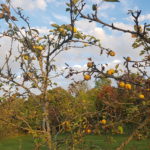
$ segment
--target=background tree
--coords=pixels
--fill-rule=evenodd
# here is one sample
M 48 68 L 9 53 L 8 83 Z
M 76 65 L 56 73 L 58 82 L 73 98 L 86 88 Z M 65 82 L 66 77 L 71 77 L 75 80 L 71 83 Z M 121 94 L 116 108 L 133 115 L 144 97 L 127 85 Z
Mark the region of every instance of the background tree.
M 95 88 L 102 88 L 104 86 L 111 85 L 111 80 L 107 78 L 99 78 L 101 79 L 96 79 L 95 82 Z

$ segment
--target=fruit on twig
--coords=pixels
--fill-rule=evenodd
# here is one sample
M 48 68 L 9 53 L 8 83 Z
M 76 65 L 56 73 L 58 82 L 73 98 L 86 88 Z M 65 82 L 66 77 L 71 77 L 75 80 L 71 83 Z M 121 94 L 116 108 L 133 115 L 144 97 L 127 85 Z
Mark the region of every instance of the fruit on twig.
M 87 74 L 85 75 L 84 76 L 84 80 L 90 80 L 91 78 L 92 77 L 88 74 Z
M 111 56 L 115 56 L 116 55 L 114 51 L 109 51 L 109 53 L 107 53 Z
M 132 88 L 131 84 L 125 84 L 125 88 L 129 90 Z
M 88 62 L 87 65 L 88 68 L 92 68 L 93 66 L 93 62 Z
M 99 122 L 104 125 L 105 125 L 107 121 L 104 119 Z
M 91 129 L 86 129 L 86 133 L 90 134 L 92 132 Z
M 24 60 L 29 60 L 29 56 L 27 55 L 25 55 L 23 56 Z
M 125 83 L 123 82 L 119 82 L 119 84 L 118 85 L 123 88 L 124 86 L 125 88 Z
M 40 51 L 44 50 L 44 46 L 39 45 L 35 45 L 34 44 L 33 49 L 40 50 Z
M 144 99 L 145 97 L 143 94 L 139 94 L 139 97 L 140 99 Z
M 134 30 L 137 31 L 142 32 L 142 27 L 140 26 L 134 25 Z
M 76 33 L 77 32 L 77 28 L 73 27 L 73 32 Z
M 115 73 L 115 70 L 113 69 L 109 69 L 107 72 L 108 75 L 111 75 Z
M 127 61 L 131 61 L 131 58 L 129 57 L 126 58 Z
M 133 38 L 137 38 L 139 36 L 136 34 L 131 34 L 132 39 Z

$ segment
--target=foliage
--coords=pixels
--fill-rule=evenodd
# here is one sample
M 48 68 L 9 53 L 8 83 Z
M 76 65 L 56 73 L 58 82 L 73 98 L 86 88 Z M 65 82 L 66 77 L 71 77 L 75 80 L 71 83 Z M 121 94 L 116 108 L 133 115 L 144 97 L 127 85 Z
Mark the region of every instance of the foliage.
M 3 102 L 1 102 L 0 107 L 1 112 L 0 115 L 0 138 L 2 138 L 8 136 L 20 134 L 22 132 L 19 129 L 20 125 L 21 127 L 22 122 L 15 117 L 19 114 L 20 114 L 20 109 L 24 108 L 23 107 L 23 103 L 24 103 L 22 99 L 19 99 L 15 97 L 12 97 L 8 99 Z
M 102 87 L 107 85 L 111 85 L 111 80 L 107 78 L 101 78 L 95 81 L 95 88 L 102 88 Z

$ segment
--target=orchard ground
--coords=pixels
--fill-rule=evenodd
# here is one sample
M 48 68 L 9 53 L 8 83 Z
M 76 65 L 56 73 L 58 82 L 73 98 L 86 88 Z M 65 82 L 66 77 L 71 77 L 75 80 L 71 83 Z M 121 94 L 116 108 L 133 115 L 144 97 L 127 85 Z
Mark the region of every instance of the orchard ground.
M 90 134 L 92 135 L 87 135 L 85 138 L 85 142 L 77 147 L 76 146 L 76 150 L 115 150 L 119 145 L 123 141 L 127 138 L 127 135 L 112 135 L 114 136 L 106 135 L 96 135 Z M 30 150 L 34 149 L 34 146 L 32 137 L 29 135 L 25 135 L 21 136 L 13 137 L 2 139 L 0 141 L 0 150 Z M 135 139 L 131 141 L 125 149 L 126 150 L 150 150 L 150 139 L 139 140 L 135 140 Z M 59 147 L 58 150 L 68 150 L 67 145 L 63 145 Z M 67 137 L 67 135 L 62 135 L 58 137 L 58 140 L 62 141 L 63 139 Z M 47 148 L 43 146 L 41 149 L 42 150 L 47 150 Z

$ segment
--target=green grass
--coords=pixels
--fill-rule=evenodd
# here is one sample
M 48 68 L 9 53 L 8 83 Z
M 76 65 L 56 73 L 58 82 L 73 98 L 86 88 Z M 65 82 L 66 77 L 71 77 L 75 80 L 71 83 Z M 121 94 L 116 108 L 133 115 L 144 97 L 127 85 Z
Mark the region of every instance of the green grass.
M 116 135 L 112 137 L 111 136 L 107 137 L 109 136 L 88 136 L 86 137 L 86 141 L 85 145 L 88 145 L 85 147 L 90 150 L 90 146 L 91 148 L 91 150 L 115 150 L 121 143 L 123 141 L 128 137 L 126 136 L 120 135 Z M 150 139 L 146 139 L 144 140 L 139 141 L 135 140 L 131 141 L 127 147 L 126 146 L 125 150 L 150 150 Z
M 120 143 L 127 138 L 126 136 L 122 135 L 116 135 L 112 137 L 104 136 L 93 135 L 89 135 L 85 137 L 85 140 L 86 142 L 77 147 L 76 146 L 76 150 L 115 150 L 117 146 L 119 146 Z M 0 141 L 0 150 L 34 150 L 34 148 L 33 141 L 31 136 L 18 136 L 20 137 L 9 138 L 1 140 Z M 124 149 L 126 150 L 150 150 L 150 139 L 146 139 L 144 140 L 138 141 L 134 140 Z M 62 147 L 61 146 L 60 150 L 68 150 L 66 146 Z M 63 139 L 67 136 L 61 136 L 60 139 Z M 47 148 L 45 147 L 43 147 L 42 150 L 47 150 Z
M 21 136 L 17 137 L 11 138 L 0 140 L 0 150 L 34 150 L 34 146 L 32 137 L 30 136 Z M 46 148 L 42 148 L 42 150 L 47 150 Z

